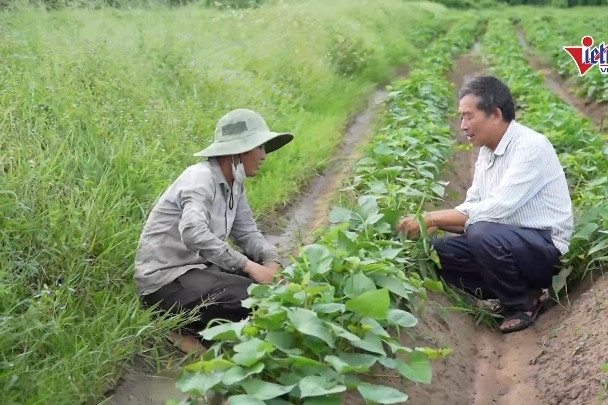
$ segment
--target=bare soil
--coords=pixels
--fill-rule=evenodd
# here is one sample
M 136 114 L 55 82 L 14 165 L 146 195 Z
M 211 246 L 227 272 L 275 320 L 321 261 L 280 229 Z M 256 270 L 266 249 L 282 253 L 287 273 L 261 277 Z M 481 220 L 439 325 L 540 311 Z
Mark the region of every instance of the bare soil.
M 353 116 L 346 128 L 344 135 L 331 163 L 324 173 L 320 174 L 311 181 L 307 191 L 301 195 L 298 199 L 283 215 L 288 220 L 282 230 L 271 228 L 266 237 L 284 255 L 293 254 L 295 249 L 308 241 L 307 239 L 313 231 L 326 224 L 327 216 L 333 196 L 352 169 L 353 164 L 360 156 L 360 147 L 368 142 L 372 134 L 371 127 L 379 107 L 386 99 L 388 93 L 382 88 L 378 88 L 371 95 L 364 110 Z

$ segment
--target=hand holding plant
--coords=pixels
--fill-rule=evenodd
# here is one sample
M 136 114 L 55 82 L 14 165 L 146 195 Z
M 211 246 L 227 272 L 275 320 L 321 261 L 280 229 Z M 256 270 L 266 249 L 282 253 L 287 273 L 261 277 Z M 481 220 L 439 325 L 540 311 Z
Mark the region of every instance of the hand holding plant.
M 424 221 L 427 227 L 427 233 L 430 234 L 434 233 L 437 229 L 437 227 L 432 225 L 429 226 L 430 222 L 428 218 L 422 215 L 419 219 L 417 216 L 406 216 L 400 220 L 397 228 L 399 232 L 403 233 L 407 238 L 418 236 L 420 233 L 420 220 Z
M 265 284 L 269 284 L 273 282 L 275 274 L 280 270 L 280 265 L 274 263 L 270 263 L 267 265 L 261 265 L 250 260 L 245 267 L 244 270 L 253 280 L 259 283 Z

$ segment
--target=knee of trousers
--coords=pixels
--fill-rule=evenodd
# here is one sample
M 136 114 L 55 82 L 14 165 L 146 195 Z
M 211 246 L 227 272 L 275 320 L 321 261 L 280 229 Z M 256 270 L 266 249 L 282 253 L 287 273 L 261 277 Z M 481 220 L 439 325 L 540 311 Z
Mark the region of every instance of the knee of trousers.
M 480 248 L 485 250 L 488 248 L 495 247 L 500 244 L 496 234 L 496 224 L 487 222 L 477 222 L 469 226 L 466 233 L 468 242 L 472 250 L 474 251 Z

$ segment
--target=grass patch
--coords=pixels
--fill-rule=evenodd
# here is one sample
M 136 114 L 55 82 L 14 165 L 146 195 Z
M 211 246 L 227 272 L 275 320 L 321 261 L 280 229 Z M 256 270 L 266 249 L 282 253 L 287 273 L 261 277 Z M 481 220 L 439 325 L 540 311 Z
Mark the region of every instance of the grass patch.
M 132 260 L 142 225 L 154 200 L 186 166 L 197 161 L 190 155 L 208 144 L 217 118 L 232 108 L 245 107 L 260 111 L 274 129 L 294 131 L 297 139 L 283 152 L 269 157 L 259 178 L 249 184 L 251 204 L 258 213 L 269 212 L 290 198 L 302 183 L 329 158 L 340 137 L 342 125 L 356 103 L 376 82 L 387 78 L 391 66 L 406 63 L 444 24 L 442 6 L 389 0 L 369 0 L 277 4 L 253 10 L 221 12 L 197 4 L 182 8 L 67 10 L 51 13 L 33 9 L 0 13 L 0 112 L 0 211 L 0 307 L 4 315 L 0 320 L 0 395 L 6 403 L 67 403 L 94 402 L 118 377 L 133 354 L 145 350 L 144 341 L 157 341 L 176 320 L 153 320 L 151 312 L 140 310 L 132 283 Z

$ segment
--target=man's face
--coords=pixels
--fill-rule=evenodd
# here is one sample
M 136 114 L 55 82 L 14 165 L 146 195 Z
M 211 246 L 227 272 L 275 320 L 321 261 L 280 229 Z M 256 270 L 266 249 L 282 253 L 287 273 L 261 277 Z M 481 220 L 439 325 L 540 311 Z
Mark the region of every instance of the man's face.
M 264 145 L 263 145 L 243 154 L 241 159 L 246 173 L 247 177 L 254 177 L 258 172 L 262 162 L 265 160 L 266 156 L 265 149 Z
M 493 141 L 496 124 L 496 116 L 494 113 L 487 117 L 485 112 L 477 108 L 479 97 L 473 94 L 468 94 L 461 99 L 459 103 L 459 112 L 461 119 L 460 129 L 464 131 L 471 143 L 476 147 L 492 145 Z

